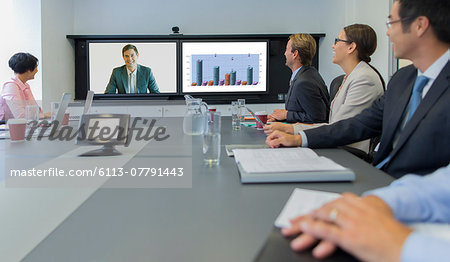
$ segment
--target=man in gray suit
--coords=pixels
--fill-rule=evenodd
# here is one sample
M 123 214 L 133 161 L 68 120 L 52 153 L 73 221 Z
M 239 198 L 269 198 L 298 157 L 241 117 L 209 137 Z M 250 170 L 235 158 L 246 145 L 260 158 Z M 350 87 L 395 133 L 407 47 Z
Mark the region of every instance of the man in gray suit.
M 149 93 L 159 93 L 159 90 L 151 69 L 142 65 L 137 64 L 139 54 L 136 46 L 129 44 L 122 48 L 122 54 L 125 64 L 125 65 L 113 69 L 109 82 L 105 91 L 105 94 L 117 94 L 115 93 L 124 94 L 134 94 L 147 93 L 147 89 Z
M 286 61 L 286 65 L 291 69 L 292 73 L 290 83 L 290 87 L 287 94 L 285 105 L 285 109 L 276 109 L 273 113 L 269 115 L 269 121 L 286 121 L 292 123 L 298 122 L 307 123 L 321 123 L 328 122 L 329 108 L 329 96 L 327 88 L 322 78 L 316 69 L 311 66 L 312 60 L 316 52 L 316 43 L 313 37 L 308 34 L 295 34 L 290 36 L 287 44 L 285 53 Z
M 298 145 L 314 148 L 333 147 L 347 144 L 381 135 L 380 147 L 374 159 L 374 165 L 384 171 L 397 178 L 409 173 L 428 174 L 440 167 L 448 165 L 450 158 L 450 66 L 449 62 L 450 30 L 449 21 L 450 5 L 448 1 L 434 0 L 423 1 L 417 0 L 397 0 L 394 4 L 390 15 L 386 24 L 388 28 L 387 33 L 393 45 L 394 54 L 398 58 L 410 59 L 414 63 L 398 71 L 391 79 L 384 95 L 373 103 L 371 107 L 352 118 L 340 121 L 330 125 L 304 131 L 297 135 L 290 135 L 276 131 L 267 138 L 266 143 L 273 147 Z

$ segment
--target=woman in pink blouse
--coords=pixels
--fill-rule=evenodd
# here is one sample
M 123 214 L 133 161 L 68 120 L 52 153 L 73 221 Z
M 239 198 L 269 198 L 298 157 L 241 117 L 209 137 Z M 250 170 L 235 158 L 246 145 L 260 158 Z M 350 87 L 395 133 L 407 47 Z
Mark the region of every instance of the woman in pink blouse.
M 0 94 L 0 120 L 7 120 L 11 118 L 25 118 L 26 105 L 37 105 L 27 81 L 34 79 L 35 74 L 37 73 L 38 59 L 29 53 L 17 53 L 11 57 L 9 61 L 9 67 L 15 72 L 15 76 L 4 84 Z M 40 108 L 40 110 L 40 118 L 45 117 Z

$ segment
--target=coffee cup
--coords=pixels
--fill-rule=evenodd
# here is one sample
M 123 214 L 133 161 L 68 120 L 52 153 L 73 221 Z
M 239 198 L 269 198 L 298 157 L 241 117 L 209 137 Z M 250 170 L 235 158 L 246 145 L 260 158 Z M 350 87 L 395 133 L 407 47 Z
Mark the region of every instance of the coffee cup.
M 24 141 L 25 137 L 26 125 L 27 122 L 26 119 L 9 119 L 7 123 L 9 128 L 10 136 L 11 141 Z
M 65 113 L 64 116 L 63 121 L 62 119 L 62 124 L 60 125 L 64 126 L 67 126 L 69 122 L 69 118 L 70 114 L 69 113 Z
M 267 122 L 267 112 L 263 111 L 259 111 L 255 113 L 255 116 L 265 125 Z M 262 130 L 264 126 L 262 125 L 257 121 L 256 122 L 256 127 L 258 130 Z

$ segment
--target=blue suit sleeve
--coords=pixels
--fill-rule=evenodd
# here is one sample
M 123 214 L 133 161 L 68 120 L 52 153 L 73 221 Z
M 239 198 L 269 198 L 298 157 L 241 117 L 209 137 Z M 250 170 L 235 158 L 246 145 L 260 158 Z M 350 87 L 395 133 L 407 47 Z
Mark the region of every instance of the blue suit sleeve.
M 384 95 L 372 103 L 372 106 L 364 110 L 359 114 L 353 117 L 336 122 L 332 124 L 306 130 L 305 133 L 308 138 L 308 143 L 310 148 L 327 148 L 347 145 L 355 142 L 360 141 L 380 135 L 381 131 L 383 118 Z

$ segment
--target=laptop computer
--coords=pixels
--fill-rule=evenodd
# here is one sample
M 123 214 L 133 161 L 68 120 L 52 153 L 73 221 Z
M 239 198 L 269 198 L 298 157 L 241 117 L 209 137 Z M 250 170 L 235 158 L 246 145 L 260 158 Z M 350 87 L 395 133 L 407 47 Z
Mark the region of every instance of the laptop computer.
M 61 124 L 64 118 L 65 113 L 71 98 L 71 93 L 63 93 L 57 113 L 55 118 L 52 122 L 51 124 L 55 123 L 56 122 L 59 124 Z
M 84 109 L 82 115 L 87 114 L 88 114 L 92 105 L 93 97 L 94 95 L 94 91 L 88 91 L 85 102 L 84 107 Z M 73 120 L 77 121 L 80 120 L 81 115 L 70 115 L 69 118 L 69 120 Z
M 61 126 L 61 124 L 64 118 L 65 113 L 71 98 L 71 93 L 63 93 L 57 113 L 55 119 L 51 122 L 50 122 L 44 127 L 40 127 L 34 130 L 33 133 L 32 137 L 36 137 L 40 135 L 44 137 L 48 136 L 53 134 L 52 131 L 57 131 Z M 0 134 L 0 139 L 9 139 L 9 133 L 7 129 L 5 128 Z M 56 123 L 57 120 L 58 126 L 55 128 L 51 127 Z M 41 135 L 42 128 L 46 128 L 45 132 Z M 27 132 L 26 137 L 29 136 Z
M 40 135 L 44 137 L 46 136 L 53 135 L 56 131 L 60 129 L 67 108 L 71 98 L 71 93 L 63 93 L 61 100 L 59 104 L 58 111 L 57 111 L 55 119 L 46 125 L 42 127 L 40 127 L 33 132 L 33 137 L 36 137 Z M 56 122 L 59 125 L 55 128 L 53 128 L 53 124 L 54 126 Z M 44 133 L 42 134 L 41 135 L 42 128 L 46 129 Z

